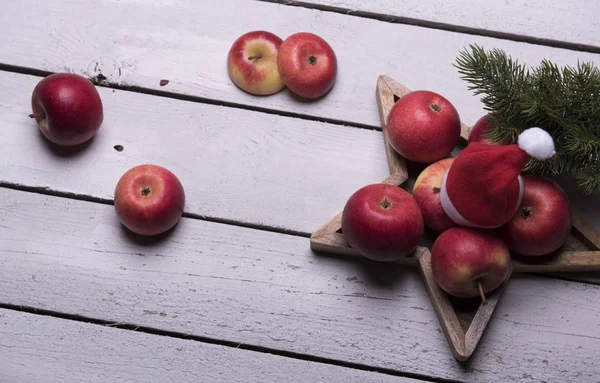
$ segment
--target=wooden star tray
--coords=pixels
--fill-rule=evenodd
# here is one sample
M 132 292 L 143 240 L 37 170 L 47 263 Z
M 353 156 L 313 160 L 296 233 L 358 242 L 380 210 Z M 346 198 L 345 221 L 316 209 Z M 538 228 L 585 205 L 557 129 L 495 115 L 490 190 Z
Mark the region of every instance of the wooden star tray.
M 432 275 L 430 250 L 435 238 L 435 233 L 426 232 L 421 244 L 411 254 L 394 262 L 419 268 L 439 320 L 454 356 L 459 361 L 466 361 L 473 354 L 509 279 L 500 287 L 487 295 L 487 304 L 482 303 L 481 299 L 460 299 L 452 297 L 439 288 Z M 571 234 L 561 249 L 550 256 L 536 259 L 535 263 L 513 255 L 512 272 L 523 273 L 543 273 L 600 271 L 600 231 L 576 213 L 573 218 L 573 226 Z M 390 145 L 387 138 L 386 122 L 392 107 L 397 100 L 412 91 L 388 76 L 382 75 L 377 80 L 376 95 L 382 126 L 382 132 L 390 174 L 382 183 L 397 185 L 410 192 L 419 173 L 425 166 L 409 162 L 399 155 Z M 341 227 L 341 212 L 313 233 L 310 239 L 311 248 L 317 252 L 341 256 L 362 257 L 345 240 Z M 461 132 L 461 140 L 450 156 L 456 156 L 467 143 L 471 128 L 462 123 Z

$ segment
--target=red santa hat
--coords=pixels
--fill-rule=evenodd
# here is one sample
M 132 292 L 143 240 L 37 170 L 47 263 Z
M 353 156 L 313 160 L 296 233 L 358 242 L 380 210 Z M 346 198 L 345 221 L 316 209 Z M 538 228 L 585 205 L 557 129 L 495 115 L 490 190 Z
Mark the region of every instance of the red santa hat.
M 521 202 L 524 187 L 520 174 L 522 170 L 531 157 L 541 160 L 551 158 L 555 153 L 554 143 L 551 136 L 543 130 L 537 127 L 526 130 L 519 135 L 517 144 L 500 146 L 477 143 L 471 143 L 459 154 L 446 174 L 444 178 L 440 194 L 442 206 L 447 215 L 457 224 L 463 226 L 486 228 L 495 228 L 507 223 L 515 214 Z

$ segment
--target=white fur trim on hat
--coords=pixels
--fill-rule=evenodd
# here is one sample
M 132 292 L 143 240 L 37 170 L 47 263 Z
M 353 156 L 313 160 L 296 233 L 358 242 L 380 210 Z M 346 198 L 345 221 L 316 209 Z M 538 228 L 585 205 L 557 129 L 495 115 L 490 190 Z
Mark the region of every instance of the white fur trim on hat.
M 524 130 L 518 137 L 518 145 L 520 149 L 524 151 L 532 157 L 539 160 L 545 160 L 551 158 L 556 153 L 552 137 L 544 130 L 538 127 L 534 127 Z
M 477 225 L 471 222 L 465 218 L 461 215 L 453 204 L 447 192 L 446 186 L 446 182 L 448 174 L 448 170 L 444 176 L 440 193 L 441 204 L 443 209 L 452 221 L 461 226 L 471 227 L 478 228 L 494 228 L 502 225 L 488 227 Z M 519 187 L 519 195 L 517 203 L 517 209 L 521 205 L 522 199 L 524 192 L 524 183 L 522 177 L 518 175 Z

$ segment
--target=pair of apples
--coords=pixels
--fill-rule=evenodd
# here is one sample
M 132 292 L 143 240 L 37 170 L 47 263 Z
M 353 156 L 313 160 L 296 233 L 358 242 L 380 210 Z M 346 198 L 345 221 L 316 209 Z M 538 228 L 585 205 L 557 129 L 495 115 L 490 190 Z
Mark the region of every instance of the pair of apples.
M 296 33 L 283 40 L 273 33 L 265 31 L 253 31 L 245 34 L 236 39 L 229 51 L 227 61 L 228 74 L 234 83 L 243 90 L 253 95 L 269 95 L 277 93 L 287 86 L 294 93 L 307 99 L 315 99 L 321 97 L 331 90 L 335 83 L 337 74 L 337 59 L 334 51 L 328 43 L 318 35 L 306 32 Z
M 437 284 L 449 294 L 461 298 L 481 296 L 499 287 L 509 275 L 511 266 L 511 251 L 534 258 L 554 252 L 564 244 L 571 230 L 572 222 L 572 210 L 566 193 L 555 183 L 536 176 L 524 176 L 524 194 L 517 212 L 509 222 L 496 229 L 477 229 L 457 226 L 447 215 L 441 205 L 440 193 L 444 177 L 454 160 L 448 156 L 460 138 L 460 121 L 457 111 L 448 100 L 436 93 L 427 91 L 415 91 L 397 101 L 388 116 L 387 132 L 390 145 L 402 156 L 414 162 L 430 163 L 419 175 L 414 185 L 412 195 L 397 186 L 381 184 L 368 185 L 355 192 L 346 202 L 342 215 L 342 232 L 349 244 L 365 257 L 383 262 L 396 260 L 411 253 L 421 240 L 426 227 L 439 234 L 432 248 L 432 271 Z M 473 127 L 469 141 L 498 145 L 487 138 L 486 132 L 492 128 L 488 116 L 484 116 Z
M 82 76 L 69 73 L 57 73 L 46 77 L 37 84 L 33 91 L 31 100 L 33 113 L 29 116 L 35 119 L 42 134 L 55 145 L 72 147 L 84 144 L 95 136 L 99 130 L 104 118 L 103 105 L 99 94 L 90 80 Z M 176 225 L 182 216 L 185 203 L 185 195 L 183 187 L 178 178 L 170 171 L 157 165 L 148 164 L 134 167 L 122 175 L 115 188 L 114 200 L 116 214 L 124 226 L 137 234 L 150 236 L 162 233 Z

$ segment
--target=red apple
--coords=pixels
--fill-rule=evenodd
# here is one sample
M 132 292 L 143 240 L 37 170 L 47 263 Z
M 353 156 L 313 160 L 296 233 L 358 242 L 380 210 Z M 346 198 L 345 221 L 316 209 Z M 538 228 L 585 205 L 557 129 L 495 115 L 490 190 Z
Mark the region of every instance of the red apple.
M 285 83 L 291 91 L 303 97 L 312 99 L 321 97 L 329 91 L 335 84 L 337 73 L 337 58 L 331 46 L 322 38 L 312 33 L 301 32 L 292 35 L 285 39 L 280 48 L 278 59 L 278 66 Z
M 431 255 L 431 265 L 434 278 L 441 289 L 453 296 L 461 298 L 471 298 L 481 295 L 484 299 L 484 294 L 496 289 L 508 278 L 511 268 L 510 252 L 506 244 L 496 237 L 483 232 L 468 228 L 456 227 L 443 232 L 434 243 Z
M 563 245 L 571 231 L 573 216 L 572 209 L 568 197 L 561 187 L 552 181 L 543 179 L 537 176 L 523 176 L 524 186 L 524 194 L 518 211 L 508 223 L 499 228 L 499 233 L 510 249 L 518 253 L 529 256 L 546 255 L 558 249 Z
M 413 188 L 413 196 L 423 215 L 425 225 L 436 232 L 440 233 L 453 227 L 458 226 L 448 217 L 441 204 L 440 193 L 444 177 L 454 160 L 454 158 L 447 158 L 438 161 L 430 165 L 421 172 L 418 177 Z
M 412 92 L 398 100 L 391 109 L 387 122 L 387 131 L 390 144 L 402 157 L 415 162 L 431 163 L 448 156 L 460 138 L 461 128 L 460 118 L 456 109 L 446 98 L 434 92 L 422 90 Z
M 64 146 L 71 146 L 81 144 L 91 139 L 98 131 L 103 121 L 103 107 L 101 99 L 95 87 L 89 79 L 79 75 L 68 73 L 56 73 L 46 77 L 37 84 L 32 93 L 31 102 L 33 113 L 29 116 L 35 119 L 43 135 L 53 143 Z
M 116 214 L 123 225 L 135 233 L 148 236 L 160 234 L 170 229 L 177 224 L 183 213 L 185 202 L 185 195 L 183 187 L 178 178 L 170 171 L 160 166 L 148 164 L 137 166 L 129 170 L 121 177 L 116 186 L 114 200 Z
M 251 94 L 258 95 L 270 95 L 281 91 L 285 86 L 277 64 L 277 58 L 282 39 L 272 33 L 265 31 L 253 31 L 242 35 L 234 42 L 229 51 L 227 61 L 228 73 L 233 82 L 241 89 Z
M 468 141 L 469 143 L 476 142 L 488 145 L 501 145 L 500 142 L 493 141 L 485 136 L 487 133 L 493 129 L 489 115 L 484 115 L 486 116 L 481 117 L 471 129 Z
M 408 192 L 396 186 L 384 184 L 372 184 L 357 190 L 348 200 L 342 213 L 342 228 L 344 237 L 352 247 L 367 258 L 379 261 L 392 261 L 400 258 L 413 251 L 423 236 L 424 226 L 421 212 L 415 201 Z

